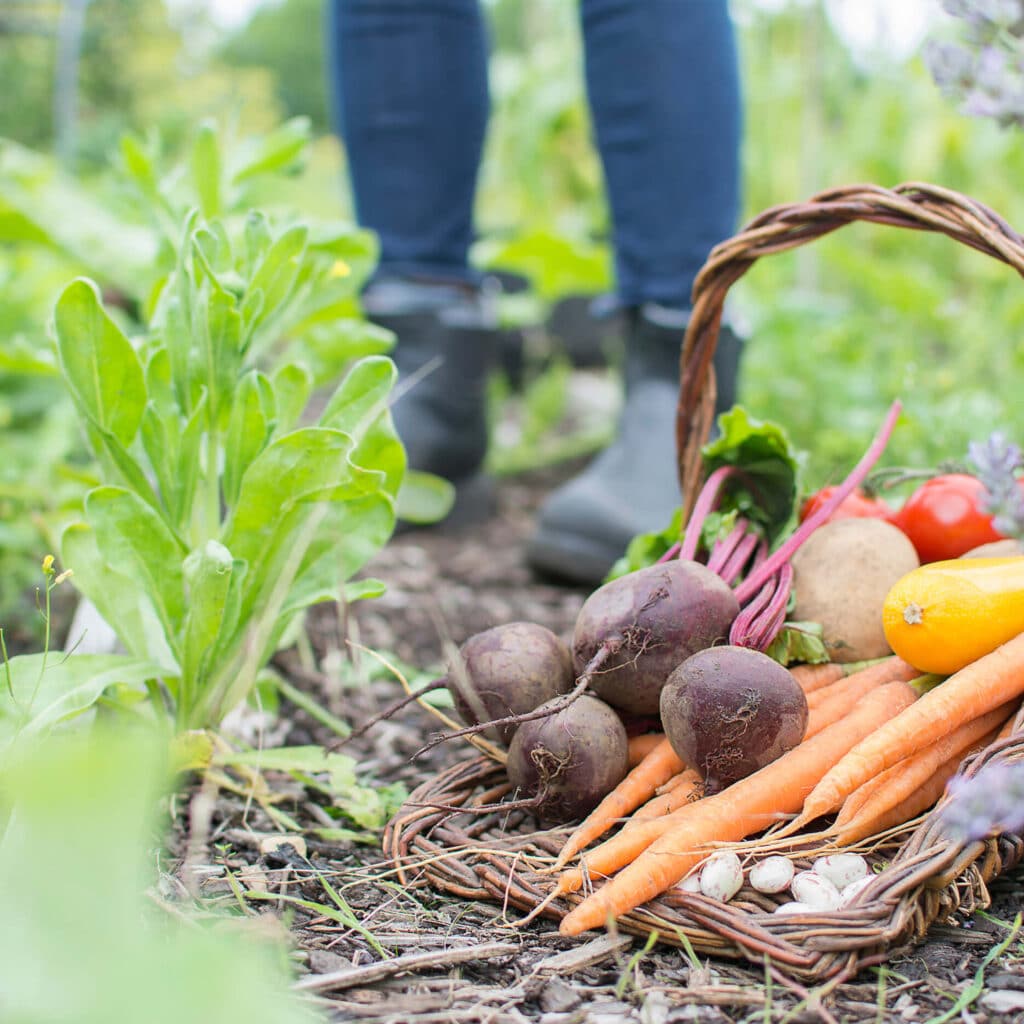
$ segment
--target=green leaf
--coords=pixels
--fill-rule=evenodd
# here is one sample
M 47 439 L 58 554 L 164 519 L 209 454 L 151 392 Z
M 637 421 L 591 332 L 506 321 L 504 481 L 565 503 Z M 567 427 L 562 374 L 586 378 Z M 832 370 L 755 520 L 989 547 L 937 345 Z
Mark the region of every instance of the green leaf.
M 161 664 L 172 665 L 175 659 L 158 620 L 149 597 L 139 581 L 115 571 L 106 563 L 97 546 L 94 532 L 86 523 L 75 523 L 64 529 L 60 543 L 62 564 L 74 570 L 75 587 L 93 602 L 102 617 L 115 631 L 127 650 L 136 657 L 148 658 Z M 68 639 L 72 645 L 82 638 L 73 636 Z
M 172 668 L 128 655 L 66 654 L 51 653 L 24 655 L 9 659 L 6 668 L 13 691 L 13 700 L 5 682 L 0 691 L 0 720 L 6 733 L 15 730 L 20 738 L 37 735 L 91 708 L 107 688 L 117 685 L 143 690 L 147 681 L 175 673 Z M 0 669 L 0 679 L 5 671 Z
M 156 906 L 147 890 L 154 857 L 154 840 L 166 827 L 166 811 L 160 812 L 171 787 L 164 736 L 153 731 L 108 728 L 73 737 L 62 736 L 25 747 L 23 756 L 4 766 L 3 799 L 7 810 L 16 805 L 0 847 L 0 960 L 4 965 L 4 1021 L 21 1024 L 75 1020 L 75 1024 L 110 1024 L 143 1019 L 149 1024 L 237 1020 L 252 1024 L 320 1024 L 327 1019 L 290 991 L 287 944 L 247 934 L 240 918 L 205 913 L 202 925 L 176 918 Z M 46 977 L 60 978 L 60 984 L 47 984 Z
M 235 563 L 228 549 L 216 541 L 210 540 L 202 549 L 191 553 L 184 562 L 184 572 L 188 590 L 188 609 L 183 627 L 182 662 L 183 693 L 181 701 L 188 704 L 189 695 L 184 693 L 185 686 L 191 686 L 202 679 L 204 662 L 210 655 L 222 627 L 228 600 Z
M 67 287 L 57 302 L 55 317 L 58 353 L 63 374 L 78 408 L 94 426 L 111 434 L 125 447 L 131 444 L 138 430 L 146 400 L 145 382 L 141 363 L 132 345 L 102 307 L 98 289 L 88 280 L 78 279 Z
M 193 183 L 199 200 L 200 210 L 205 218 L 212 219 L 221 213 L 221 156 L 216 127 L 212 121 L 206 120 L 200 124 L 191 152 L 190 165 Z
M 294 286 L 299 271 L 301 259 L 307 244 L 308 229 L 303 225 L 297 225 L 283 232 L 271 245 L 249 283 L 247 293 L 262 293 L 261 313 L 256 325 L 283 307 Z
M 334 504 L 326 510 L 324 521 L 315 539 L 311 542 L 298 570 L 282 614 L 290 615 L 314 604 L 338 599 L 343 583 L 366 565 L 382 548 L 393 532 L 395 520 L 394 504 L 386 493 L 380 492 L 357 500 Z M 338 544 L 338 537 L 344 537 L 344 543 Z
M 448 481 L 435 475 L 418 471 L 406 470 L 397 497 L 397 517 L 407 522 L 419 524 L 428 524 L 441 521 L 448 515 L 454 505 L 455 487 Z
M 95 532 L 96 545 L 105 562 L 116 572 L 138 581 L 153 604 L 172 649 L 176 649 L 177 632 L 185 612 L 182 563 L 184 554 L 177 540 L 159 516 L 134 493 L 112 486 L 102 486 L 90 491 L 85 500 L 85 516 Z
M 703 455 L 707 475 L 722 465 L 736 466 L 743 470 L 747 481 L 729 481 L 719 511 L 737 508 L 745 515 L 764 526 L 770 538 L 776 537 L 791 519 L 797 494 L 798 482 L 798 462 L 793 448 L 784 430 L 776 424 L 753 419 L 742 406 L 736 406 L 718 417 L 719 437 L 704 446 Z
M 818 664 L 829 662 L 830 656 L 824 644 L 821 625 L 813 622 L 786 622 L 765 653 L 783 665 L 798 663 Z
M 303 155 L 311 139 L 311 123 L 308 117 L 296 117 L 286 122 L 275 130 L 259 138 L 242 157 L 232 171 L 232 182 L 240 183 L 261 175 L 281 172 L 292 168 Z
M 244 375 L 238 385 L 232 405 L 224 447 L 223 491 L 225 502 L 232 507 L 237 500 L 242 478 L 248 467 L 269 441 L 276 413 L 274 389 L 269 379 L 263 373 L 253 370 Z
M 305 409 L 313 388 L 313 378 L 309 371 L 300 364 L 290 363 L 278 368 L 272 376 L 272 381 L 277 411 L 274 432 L 277 437 L 295 428 Z

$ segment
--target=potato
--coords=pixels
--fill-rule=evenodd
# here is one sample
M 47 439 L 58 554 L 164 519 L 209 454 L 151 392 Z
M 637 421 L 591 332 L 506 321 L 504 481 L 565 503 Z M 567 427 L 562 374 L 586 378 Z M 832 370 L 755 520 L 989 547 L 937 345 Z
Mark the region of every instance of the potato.
M 1024 544 L 1020 541 L 1013 539 L 1005 539 L 984 544 L 974 548 L 965 553 L 962 557 L 969 558 L 1011 557 L 1024 555 Z
M 822 626 L 824 643 L 833 661 L 844 663 L 886 656 L 891 652 L 883 631 L 882 610 L 886 595 L 896 581 L 919 565 L 917 553 L 909 538 L 896 527 L 880 519 L 851 518 L 829 522 L 813 532 L 790 560 L 794 571 L 795 620 L 817 622 Z

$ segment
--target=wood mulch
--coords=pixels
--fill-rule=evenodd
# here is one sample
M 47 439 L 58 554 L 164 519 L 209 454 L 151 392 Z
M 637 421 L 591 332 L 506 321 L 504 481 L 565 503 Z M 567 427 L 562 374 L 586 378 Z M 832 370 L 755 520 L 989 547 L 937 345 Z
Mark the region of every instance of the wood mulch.
M 296 988 L 320 1004 L 329 1020 L 461 1024 L 673 1024 L 677 1022 L 855 1022 L 1024 1021 L 1024 947 L 1016 939 L 978 981 L 977 973 L 986 953 L 1004 939 L 1024 900 L 1024 873 L 1015 873 L 995 884 L 990 911 L 934 928 L 925 943 L 895 953 L 884 971 L 871 970 L 823 996 L 754 965 L 723 960 L 691 960 L 680 951 L 614 935 L 564 940 L 551 922 L 537 921 L 521 928 L 499 907 L 398 884 L 375 842 L 283 838 L 263 809 L 245 794 L 196 789 L 180 806 L 172 848 L 177 855 L 155 897 L 169 905 L 186 898 L 240 905 L 232 882 L 265 897 L 242 900 L 254 928 L 285 922 L 299 973 Z M 321 609 L 309 622 L 309 648 L 289 651 L 277 662 L 293 683 L 346 721 L 360 723 L 402 693 L 367 652 L 373 650 L 426 673 L 442 664 L 446 644 L 459 643 L 477 630 L 518 619 L 539 622 L 568 635 L 585 592 L 535 578 L 523 563 L 523 546 L 541 498 L 576 465 L 502 481 L 497 515 L 485 525 L 462 533 L 415 530 L 397 536 L 367 570 L 389 587 L 384 597 L 354 606 L 342 622 L 332 609 Z M 438 723 L 414 704 L 349 746 L 365 780 L 415 787 L 428 773 L 469 751 L 442 745 L 415 762 L 411 758 Z M 271 729 L 275 743 L 329 743 L 333 734 L 302 710 L 286 704 Z M 302 826 L 337 825 L 303 786 L 288 779 L 275 795 Z

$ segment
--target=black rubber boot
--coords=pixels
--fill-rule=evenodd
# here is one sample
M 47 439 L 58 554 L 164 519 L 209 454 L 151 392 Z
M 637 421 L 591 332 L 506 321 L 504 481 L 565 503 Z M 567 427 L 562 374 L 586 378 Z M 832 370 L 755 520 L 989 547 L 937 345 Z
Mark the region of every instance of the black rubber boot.
M 456 502 L 444 525 L 459 526 L 484 519 L 493 509 L 493 484 L 481 473 L 488 446 L 486 387 L 497 335 L 485 303 L 478 294 L 454 289 L 441 289 L 399 285 L 367 292 L 363 304 L 368 319 L 396 333 L 397 341 L 392 356 L 400 373 L 393 396 L 392 413 L 396 429 L 406 449 L 409 468 L 441 476 L 456 486 Z
M 536 530 L 526 552 L 530 565 L 541 573 L 588 586 L 599 584 L 636 533 L 664 529 L 680 501 L 675 453 L 675 421 L 679 383 L 679 358 L 686 318 L 677 312 L 646 307 L 631 314 L 628 328 L 624 379 L 625 397 L 616 439 L 579 475 L 551 494 L 541 507 Z M 714 358 L 719 391 L 716 412 L 729 408 L 735 399 L 740 343 L 735 334 L 724 324 Z

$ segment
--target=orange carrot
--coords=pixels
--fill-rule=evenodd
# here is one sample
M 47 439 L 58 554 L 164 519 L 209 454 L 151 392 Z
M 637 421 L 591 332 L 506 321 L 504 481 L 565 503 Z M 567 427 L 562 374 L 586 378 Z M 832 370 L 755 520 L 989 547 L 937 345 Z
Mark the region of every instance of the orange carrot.
M 662 816 L 671 813 L 701 795 L 703 790 L 703 780 L 694 769 L 685 769 L 659 788 L 656 797 L 650 800 L 634 811 L 626 823 L 626 828 L 638 821 Z
M 813 819 L 836 810 L 858 787 L 894 764 L 942 738 L 967 721 L 978 718 L 1024 693 L 1024 632 L 956 672 L 851 750 L 827 773 L 810 794 L 799 817 L 786 828 L 787 835 Z
M 572 911 L 562 922 L 562 934 L 576 934 L 604 923 L 608 917 L 621 915 L 655 896 L 685 876 L 708 852 L 707 843 L 738 841 L 772 824 L 780 815 L 794 813 L 823 774 L 853 746 L 916 699 L 916 693 L 904 682 L 893 682 L 870 692 L 850 715 L 763 768 L 717 794 L 692 803 L 671 815 L 622 830 L 623 839 L 634 833 L 632 848 L 618 850 L 616 859 L 595 857 L 604 847 L 600 847 L 586 858 L 590 875 L 605 874 L 629 865 Z M 558 890 L 563 893 L 580 888 L 572 872 L 565 872 L 559 882 Z
M 809 715 L 804 740 L 809 739 L 850 712 L 867 693 L 886 682 L 897 681 L 909 682 L 920 675 L 906 663 L 889 667 L 890 679 L 876 670 L 877 666 L 858 672 L 831 686 L 811 694 L 810 698 L 821 698 L 814 702 L 808 699 Z
M 949 780 L 957 771 L 964 759 L 958 754 L 941 765 L 933 775 L 902 800 L 877 814 L 863 817 L 859 815 L 846 826 L 847 831 L 840 833 L 839 843 L 849 845 L 867 836 L 878 835 L 894 827 L 910 821 L 935 804 L 942 796 Z
M 561 868 L 577 853 L 611 828 L 627 815 L 653 796 L 657 788 L 682 771 L 684 766 L 666 737 L 662 737 L 660 742 L 596 807 L 566 841 L 554 865 L 555 869 Z
M 687 783 L 691 777 L 692 770 L 685 768 L 683 772 L 678 773 L 656 789 L 655 796 L 661 796 L 670 792 L 678 786 Z
M 865 667 L 850 673 L 831 685 L 815 691 L 807 696 L 808 708 L 813 709 L 822 703 L 837 698 L 849 687 L 862 694 L 872 687 L 896 680 L 902 680 L 908 682 L 921 675 L 920 671 L 901 659 L 893 656 L 881 660 L 868 663 Z
M 830 831 L 839 845 L 847 845 L 875 832 L 874 823 L 932 779 L 942 766 L 952 759 L 961 762 L 968 751 L 983 739 L 990 742 L 1013 710 L 1016 702 L 1011 702 L 963 725 L 946 736 L 896 764 L 862 786 L 847 798 Z
M 631 770 L 642 762 L 647 755 L 664 739 L 664 733 L 647 733 L 628 738 L 628 765 Z
M 842 664 L 833 662 L 828 662 L 817 664 L 798 664 L 790 667 L 790 672 L 806 695 L 833 683 L 842 678 L 846 673 Z

